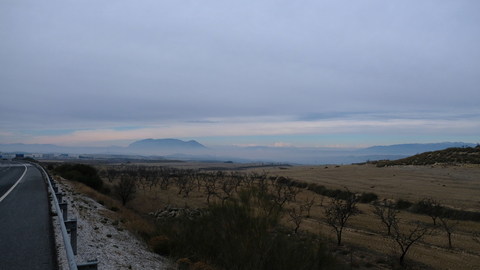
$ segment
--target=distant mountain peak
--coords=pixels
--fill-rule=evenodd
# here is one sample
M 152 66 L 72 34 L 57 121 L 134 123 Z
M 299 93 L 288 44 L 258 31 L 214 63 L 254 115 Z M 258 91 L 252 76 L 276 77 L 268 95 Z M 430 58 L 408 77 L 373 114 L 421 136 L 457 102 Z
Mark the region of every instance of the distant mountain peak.
M 385 154 L 393 154 L 412 155 L 425 152 L 436 151 L 454 147 L 462 147 L 466 146 L 470 147 L 474 147 L 475 145 L 471 143 L 457 142 L 443 142 L 441 143 L 419 143 L 403 144 L 399 144 L 383 146 L 373 146 L 368 148 L 357 150 L 360 152 L 380 153 Z
M 203 149 L 208 148 L 194 140 L 184 141 L 177 139 L 168 138 L 164 139 L 154 139 L 150 138 L 148 139 L 140 140 L 133 143 L 128 146 L 128 148 L 141 149 L 160 149 L 158 148 L 167 149 Z

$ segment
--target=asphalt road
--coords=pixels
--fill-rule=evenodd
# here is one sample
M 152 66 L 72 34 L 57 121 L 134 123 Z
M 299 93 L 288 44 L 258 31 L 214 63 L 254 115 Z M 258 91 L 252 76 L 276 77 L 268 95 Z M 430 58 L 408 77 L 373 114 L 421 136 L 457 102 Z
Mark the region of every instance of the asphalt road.
M 0 161 L 0 269 L 57 269 L 52 222 L 48 198 L 46 185 L 38 169 L 31 165 L 7 161 Z

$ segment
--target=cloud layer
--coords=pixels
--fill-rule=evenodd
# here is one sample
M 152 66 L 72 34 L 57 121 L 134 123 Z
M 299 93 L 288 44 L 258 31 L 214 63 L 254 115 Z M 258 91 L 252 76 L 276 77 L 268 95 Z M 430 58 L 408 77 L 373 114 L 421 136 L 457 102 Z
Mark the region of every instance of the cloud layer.
M 463 138 L 480 134 L 479 90 L 480 80 L 480 19 L 476 14 L 480 4 L 474 1 L 404 1 L 400 2 L 368 1 L 355 2 L 347 1 L 244 1 L 236 3 L 216 1 L 95 1 L 27 2 L 5 1 L 0 4 L 0 81 L 1 97 L 0 142 L 61 142 L 66 144 L 91 143 L 98 141 L 133 140 L 145 138 L 190 137 L 210 137 L 333 134 L 412 135 L 445 136 Z

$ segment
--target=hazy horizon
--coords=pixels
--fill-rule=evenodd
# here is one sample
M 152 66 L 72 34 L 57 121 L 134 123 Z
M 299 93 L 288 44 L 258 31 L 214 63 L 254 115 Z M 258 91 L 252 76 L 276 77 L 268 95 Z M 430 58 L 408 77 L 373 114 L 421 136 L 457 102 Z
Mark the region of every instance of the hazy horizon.
M 324 147 L 350 149 L 407 143 L 480 142 L 480 113 L 478 104 L 480 79 L 480 18 L 475 11 L 480 10 L 480 1 L 408 1 L 394 2 L 376 1 L 244 1 L 235 3 L 215 1 L 146 1 L 128 2 L 87 0 L 80 2 L 1 1 L 0 6 L 0 143 L 50 144 L 87 147 L 117 145 L 125 146 L 135 141 L 148 138 L 172 138 L 197 141 L 208 146 L 231 146 Z

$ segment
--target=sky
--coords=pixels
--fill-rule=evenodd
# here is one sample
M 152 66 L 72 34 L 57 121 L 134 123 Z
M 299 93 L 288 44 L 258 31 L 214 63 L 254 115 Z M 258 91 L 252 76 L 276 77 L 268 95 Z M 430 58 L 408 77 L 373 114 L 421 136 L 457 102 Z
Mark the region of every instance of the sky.
M 0 143 L 46 143 L 67 146 L 125 146 L 137 140 L 171 138 L 194 140 L 206 145 L 329 147 L 352 148 L 407 143 L 461 142 L 480 143 L 480 1 L 418 1 L 414 0 L 398 1 L 187 1 L 20 1 L 6 0 L 0 2 Z

